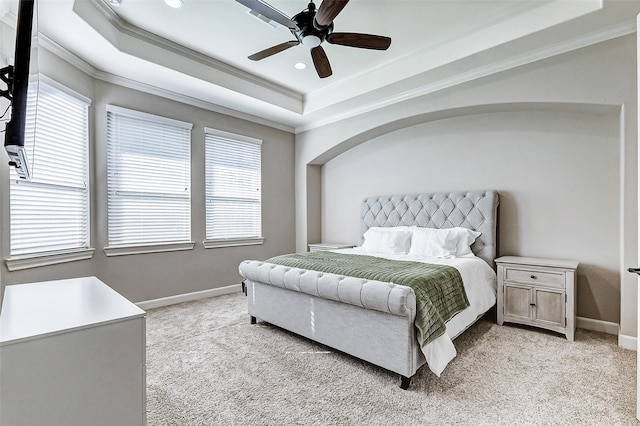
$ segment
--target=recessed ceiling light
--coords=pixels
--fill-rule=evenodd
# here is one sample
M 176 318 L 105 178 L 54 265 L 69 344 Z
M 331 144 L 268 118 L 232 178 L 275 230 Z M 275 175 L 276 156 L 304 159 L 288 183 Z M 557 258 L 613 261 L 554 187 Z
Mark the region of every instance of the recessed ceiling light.
M 296 69 L 301 70 L 305 69 L 308 66 L 305 63 L 299 62 L 294 65 L 294 66 Z
M 169 6 L 173 8 L 181 8 L 183 5 L 183 1 L 181 0 L 164 0 L 165 3 Z

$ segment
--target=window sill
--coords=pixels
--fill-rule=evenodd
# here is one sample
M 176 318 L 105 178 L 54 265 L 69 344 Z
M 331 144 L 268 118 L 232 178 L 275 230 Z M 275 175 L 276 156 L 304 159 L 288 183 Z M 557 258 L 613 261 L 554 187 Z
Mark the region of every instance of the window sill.
M 215 248 L 230 247 L 238 246 L 261 245 L 265 242 L 263 237 L 257 237 L 255 238 L 224 239 L 208 240 L 203 241 L 203 245 L 205 249 Z
M 134 245 L 119 246 L 105 247 L 104 249 L 105 255 L 109 257 L 118 256 L 166 252 L 192 250 L 195 246 L 195 242 L 191 241 L 186 242 L 172 243 L 146 244 Z
M 86 249 L 78 249 L 43 253 L 19 255 L 11 257 L 5 260 L 5 262 L 9 271 L 16 271 L 33 268 L 58 264 L 82 260 L 91 259 L 95 250 L 94 248 L 88 248 Z

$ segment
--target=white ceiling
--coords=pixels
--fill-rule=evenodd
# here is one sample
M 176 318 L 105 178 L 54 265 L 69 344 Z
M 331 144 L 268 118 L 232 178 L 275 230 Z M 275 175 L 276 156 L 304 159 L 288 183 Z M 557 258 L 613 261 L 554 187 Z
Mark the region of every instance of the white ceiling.
M 301 131 L 371 109 L 516 66 L 635 31 L 635 17 L 640 11 L 639 0 L 351 0 L 334 22 L 336 32 L 358 32 L 390 36 L 393 42 L 387 51 L 360 49 L 322 43 L 333 68 L 333 75 L 325 79 L 318 78 L 307 47 L 300 45 L 257 62 L 246 59 L 251 54 L 294 38 L 286 27 L 274 28 L 247 13 L 248 8 L 233 0 L 185 0 L 182 9 L 171 9 L 161 0 L 124 0 L 118 8 L 103 0 L 38 0 L 38 24 L 43 46 L 90 70 L 96 77 L 151 91 L 161 91 L 167 96 L 292 130 Z M 307 0 L 268 0 L 269 4 L 290 17 L 306 8 Z M 3 21 L 15 22 L 16 0 L 2 0 Z M 292 66 L 297 62 L 304 62 L 309 66 L 301 72 Z

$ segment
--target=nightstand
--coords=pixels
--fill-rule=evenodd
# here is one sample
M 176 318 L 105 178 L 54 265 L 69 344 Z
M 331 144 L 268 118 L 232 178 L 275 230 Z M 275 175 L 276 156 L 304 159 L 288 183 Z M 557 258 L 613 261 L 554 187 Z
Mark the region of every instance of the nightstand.
M 347 248 L 352 248 L 356 245 L 345 243 L 314 243 L 308 245 L 310 253 L 311 252 L 327 250 L 333 250 Z
M 497 267 L 497 322 L 500 326 L 505 322 L 518 323 L 542 328 L 565 334 L 569 342 L 574 340 L 576 321 L 576 271 L 579 261 L 509 256 L 504 256 L 495 260 Z

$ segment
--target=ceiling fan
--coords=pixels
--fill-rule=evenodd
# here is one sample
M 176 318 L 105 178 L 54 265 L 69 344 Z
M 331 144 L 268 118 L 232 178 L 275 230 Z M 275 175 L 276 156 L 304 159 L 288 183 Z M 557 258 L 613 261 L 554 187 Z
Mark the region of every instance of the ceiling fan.
M 235 0 L 249 8 L 251 12 L 261 18 L 273 21 L 288 28 L 296 39 L 276 45 L 247 57 L 254 61 L 258 61 L 295 46 L 302 44 L 310 48 L 313 62 L 319 77 L 323 79 L 332 75 L 331 65 L 321 44 L 325 39 L 328 43 L 366 49 L 387 50 L 391 43 L 391 38 L 383 36 L 357 33 L 333 32 L 333 21 L 346 5 L 349 0 L 323 0 L 318 10 L 312 0 L 306 9 L 290 18 L 263 1 L 259 0 Z

